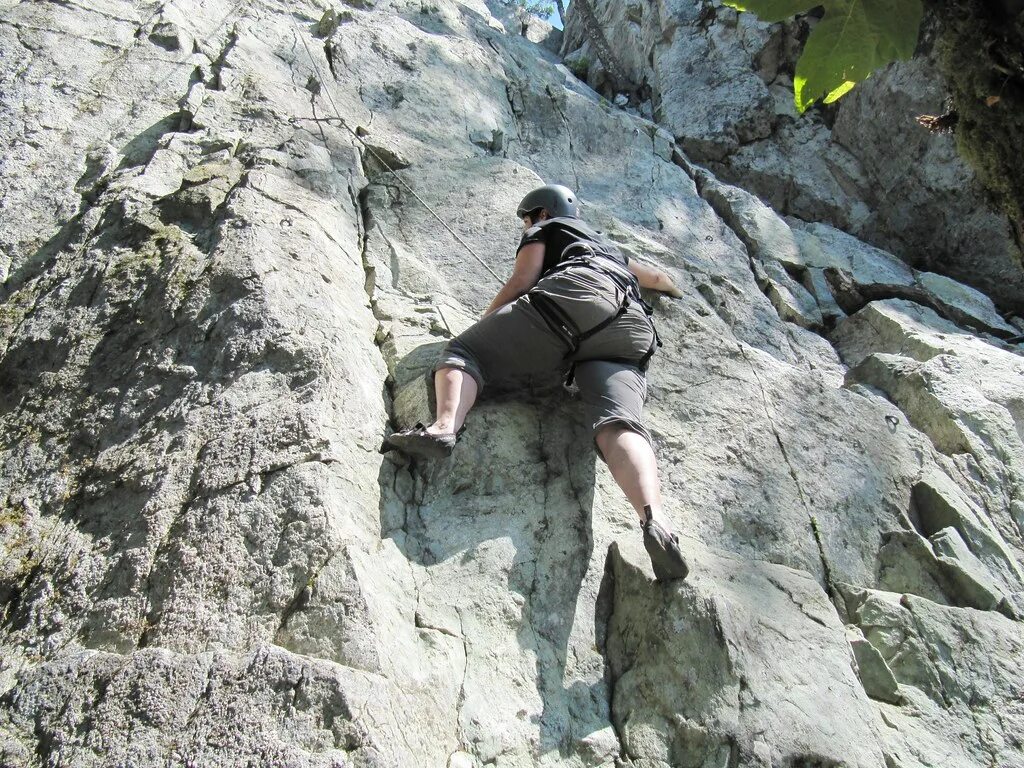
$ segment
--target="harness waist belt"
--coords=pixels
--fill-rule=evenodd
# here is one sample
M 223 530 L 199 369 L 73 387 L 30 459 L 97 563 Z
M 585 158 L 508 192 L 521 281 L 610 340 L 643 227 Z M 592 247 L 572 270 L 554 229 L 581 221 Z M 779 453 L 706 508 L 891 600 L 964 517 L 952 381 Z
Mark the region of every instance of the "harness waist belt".
M 608 276 L 622 293 L 622 299 L 617 312 L 586 331 L 582 331 L 556 301 L 541 293 L 530 293 L 526 296 L 551 330 L 565 342 L 568 348 L 565 358 L 569 358 L 578 351 L 581 343 L 605 328 L 624 314 L 633 301 L 643 307 L 652 331 L 654 341 L 649 349 L 638 361 L 628 363 L 636 365 L 641 371 L 646 371 L 650 359 L 654 352 L 662 343 L 652 318 L 653 309 L 642 297 L 639 284 L 632 272 L 612 256 L 587 243 L 574 243 L 566 248 L 563 254 L 575 251 L 580 253 L 568 257 L 547 273 L 548 275 L 572 267 L 584 267 L 597 270 Z M 571 384 L 574 372 L 572 365 L 567 375 L 566 385 Z

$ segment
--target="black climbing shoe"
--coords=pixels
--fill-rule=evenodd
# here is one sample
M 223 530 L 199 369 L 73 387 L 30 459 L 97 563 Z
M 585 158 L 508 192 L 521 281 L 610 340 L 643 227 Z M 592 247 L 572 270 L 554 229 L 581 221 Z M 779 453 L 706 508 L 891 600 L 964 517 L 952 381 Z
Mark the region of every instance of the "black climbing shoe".
M 437 435 L 428 433 L 425 426 L 421 423 L 417 423 L 414 427 L 389 435 L 386 440 L 386 445 L 399 450 L 409 455 L 428 459 L 445 458 L 451 454 L 457 440 L 457 434 L 451 433 Z
M 646 522 L 642 523 L 644 545 L 650 557 L 657 581 L 667 581 L 677 579 L 685 579 L 689 571 L 687 563 L 680 550 L 677 535 L 666 530 L 661 524 L 653 520 L 649 510 Z

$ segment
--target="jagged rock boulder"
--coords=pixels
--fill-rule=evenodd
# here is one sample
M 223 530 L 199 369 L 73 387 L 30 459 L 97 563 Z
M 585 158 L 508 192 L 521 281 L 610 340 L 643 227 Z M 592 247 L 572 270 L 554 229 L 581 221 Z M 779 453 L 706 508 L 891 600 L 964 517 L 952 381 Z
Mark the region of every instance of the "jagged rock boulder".
M 1020 765 L 1023 744 L 1019 734 L 1023 716 L 1018 663 L 1024 654 L 1019 625 L 993 613 L 941 606 L 915 596 L 848 588 L 842 590 L 852 623 L 863 630 L 864 636 L 893 676 L 905 701 L 899 704 L 877 703 L 884 726 L 879 732 L 890 763 L 901 766 L 920 766 L 939 763 L 950 765 Z M 930 733 L 929 741 L 906 737 L 909 733 Z M 942 653 L 930 652 L 941 647 Z
M 968 767 L 1017 761 L 1022 563 L 1021 348 L 1002 338 L 987 299 L 914 272 L 887 253 L 845 240 L 823 224 L 788 222 L 694 162 L 657 124 L 610 105 L 482 2 L 266 3 L 257 9 L 227 1 L 181 6 L 9 4 L 3 8 L 3 211 L 4 272 L 0 335 L 0 765 L 279 764 L 306 766 L 924 765 L 945 749 Z M 543 179 L 577 188 L 585 217 L 631 254 L 671 271 L 684 297 L 650 296 L 664 343 L 649 372 L 648 422 L 659 453 L 665 502 L 695 568 L 685 584 L 655 583 L 632 511 L 594 451 L 580 404 L 551 380 L 518 392 L 485 392 L 450 460 L 428 464 L 378 452 L 385 433 L 430 413 L 429 372 L 440 345 L 474 321 L 511 270 L 518 199 Z
M 864 687 L 858 681 L 843 625 L 821 587 L 805 573 L 706 552 L 696 560 L 698 572 L 717 575 L 709 581 L 700 576 L 681 586 L 666 585 L 660 592 L 639 588 L 637 572 L 612 549 L 609 577 L 610 603 L 608 649 L 614 692 L 611 715 L 626 749 L 636 765 L 740 765 L 763 766 L 812 764 L 883 765 L 877 722 Z M 844 718 L 822 718 L 824 711 L 843 712 Z

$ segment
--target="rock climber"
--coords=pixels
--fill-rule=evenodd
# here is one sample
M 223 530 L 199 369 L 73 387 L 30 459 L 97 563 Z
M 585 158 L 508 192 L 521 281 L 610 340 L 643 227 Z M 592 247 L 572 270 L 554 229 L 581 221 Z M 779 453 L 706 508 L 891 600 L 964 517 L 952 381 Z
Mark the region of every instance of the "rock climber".
M 479 321 L 447 344 L 434 368 L 437 419 L 428 426 L 420 425 L 389 435 L 387 444 L 408 454 L 426 458 L 442 458 L 452 453 L 467 415 L 485 384 L 515 385 L 535 376 L 568 368 L 567 382 L 575 378 L 599 454 L 640 518 L 644 543 L 659 581 L 686 577 L 688 568 L 670 524 L 663 514 L 653 440 L 640 419 L 646 392 L 645 368 L 660 341 L 639 289 L 644 286 L 679 298 L 682 294 L 664 271 L 628 258 L 621 250 L 580 219 L 576 193 L 562 185 L 546 185 L 528 192 L 516 210 L 524 226 L 511 277 L 499 291 Z

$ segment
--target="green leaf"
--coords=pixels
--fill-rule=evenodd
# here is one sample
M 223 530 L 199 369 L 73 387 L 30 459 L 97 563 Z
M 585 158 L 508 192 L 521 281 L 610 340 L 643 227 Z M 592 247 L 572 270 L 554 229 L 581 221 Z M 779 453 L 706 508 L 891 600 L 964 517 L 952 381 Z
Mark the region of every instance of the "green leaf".
M 825 16 L 812 31 L 797 64 L 794 80 L 794 93 L 797 109 L 802 113 L 819 98 L 830 104 L 846 93 L 858 82 L 867 78 L 874 70 L 895 60 L 909 58 L 915 49 L 921 16 L 921 0 L 827 0 Z
M 828 104 L 832 103 L 840 98 L 851 90 L 856 84 L 854 81 L 847 80 L 824 96 L 823 102 Z
M 876 57 L 876 49 L 871 36 L 871 28 L 866 18 L 861 0 L 851 0 L 847 2 L 840 1 L 830 5 L 824 18 L 816 25 L 808 39 L 796 67 L 794 89 L 797 109 L 802 113 L 815 101 L 841 89 L 850 90 L 846 83 L 861 80 L 874 69 L 871 65 Z
M 787 19 L 799 13 L 805 12 L 823 4 L 822 0 L 724 0 L 724 4 L 740 11 L 754 12 L 763 21 L 771 23 Z
M 872 33 L 878 42 L 877 56 L 885 63 L 895 60 L 905 60 L 911 58 L 916 48 L 923 11 L 921 0 L 863 0 L 866 16 L 872 27 Z
M 916 47 L 923 10 L 921 0 L 724 0 L 725 4 L 737 10 L 753 12 L 764 22 L 777 22 L 820 6 L 825 10 L 824 16 L 811 33 L 797 65 L 794 80 L 794 95 L 797 108 L 802 113 L 819 98 L 830 104 L 852 89 L 856 83 L 867 78 L 873 71 L 893 61 L 911 58 Z

